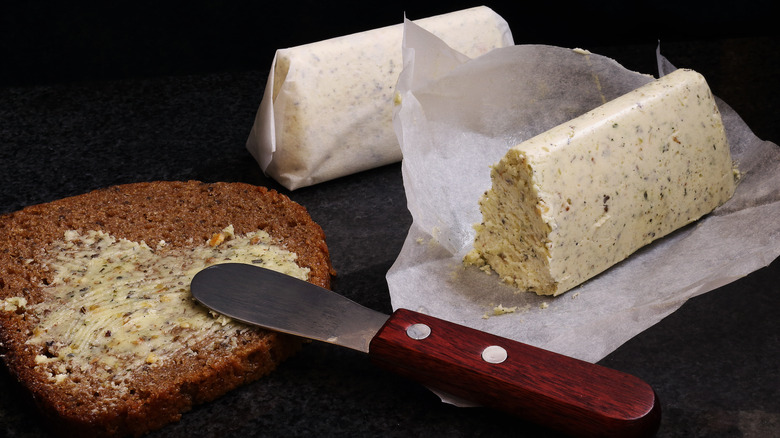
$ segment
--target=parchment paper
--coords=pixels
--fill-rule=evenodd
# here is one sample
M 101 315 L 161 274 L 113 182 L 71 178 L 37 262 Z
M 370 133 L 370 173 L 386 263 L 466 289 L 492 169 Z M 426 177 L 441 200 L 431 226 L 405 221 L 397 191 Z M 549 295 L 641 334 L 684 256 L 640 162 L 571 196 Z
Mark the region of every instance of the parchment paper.
M 734 197 L 705 218 L 643 248 L 604 273 L 556 298 L 518 291 L 500 282 L 498 277 L 461 264 L 462 256 L 471 249 L 474 236 L 472 225 L 481 220 L 477 199 L 490 187 L 489 167 L 500 159 L 509 147 L 573 118 L 652 80 L 651 76 L 627 70 L 611 59 L 582 51 L 550 46 L 522 45 L 498 49 L 472 60 L 452 50 L 437 38 L 407 20 L 404 39 L 404 66 L 396 90 L 402 102 L 395 108 L 394 127 L 404 156 L 402 167 L 405 188 L 413 223 L 401 252 L 387 276 L 393 308 L 407 308 L 594 363 L 680 307 L 687 299 L 720 287 L 770 263 L 780 252 L 780 147 L 757 138 L 728 104 L 718 100 L 732 152 L 742 175 Z M 675 68 L 658 53 L 660 75 Z M 494 310 L 499 305 L 513 311 L 496 316 Z
M 400 161 L 401 153 L 391 126 L 393 93 L 402 62 L 401 45 L 403 34 L 403 24 L 394 25 L 278 50 L 274 56 L 263 97 L 246 145 L 264 173 L 291 190 L 315 184 L 361 171 Z M 485 5 L 421 19 L 415 23 L 447 41 L 452 46 L 471 56 L 481 55 L 493 48 L 514 44 L 509 26 L 503 18 Z

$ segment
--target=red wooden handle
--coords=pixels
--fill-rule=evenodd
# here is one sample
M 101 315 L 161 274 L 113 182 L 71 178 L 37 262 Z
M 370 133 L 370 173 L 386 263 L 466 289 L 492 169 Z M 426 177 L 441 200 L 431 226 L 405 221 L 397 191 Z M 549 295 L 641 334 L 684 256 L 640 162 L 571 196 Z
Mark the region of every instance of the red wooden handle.
M 661 412 L 656 393 L 647 383 L 632 375 L 555 353 L 404 309 L 398 309 L 371 342 L 368 353 L 375 364 L 427 386 L 490 408 L 495 408 L 558 431 L 577 436 L 621 437 L 642 437 L 655 435 L 660 422 Z

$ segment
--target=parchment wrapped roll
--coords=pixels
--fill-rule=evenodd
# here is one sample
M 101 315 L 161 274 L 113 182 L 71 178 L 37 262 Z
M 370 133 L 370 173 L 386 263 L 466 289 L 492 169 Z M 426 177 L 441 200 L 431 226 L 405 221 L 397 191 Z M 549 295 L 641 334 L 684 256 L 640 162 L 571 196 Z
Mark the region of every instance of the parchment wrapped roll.
M 392 125 L 394 87 L 402 67 L 403 24 L 391 26 L 276 51 L 263 98 L 247 142 L 247 147 L 266 174 L 291 190 L 350 174 L 399 161 L 402 155 Z M 507 22 L 488 7 L 477 7 L 419 20 L 415 23 L 439 37 L 454 49 L 472 59 L 493 49 L 514 44 Z

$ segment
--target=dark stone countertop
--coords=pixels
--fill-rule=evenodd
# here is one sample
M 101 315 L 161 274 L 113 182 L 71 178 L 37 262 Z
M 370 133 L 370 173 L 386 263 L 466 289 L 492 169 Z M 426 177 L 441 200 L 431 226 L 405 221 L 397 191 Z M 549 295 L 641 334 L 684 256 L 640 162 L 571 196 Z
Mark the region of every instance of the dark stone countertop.
M 398 254 L 410 224 L 399 163 L 290 192 L 263 176 L 244 146 L 268 73 L 261 68 L 225 71 L 94 78 L 80 81 L 4 83 L 0 91 L 0 213 L 115 184 L 154 180 L 240 181 L 276 188 L 308 208 L 313 218 L 324 228 L 338 274 L 333 290 L 383 313 L 391 311 L 385 274 Z M 763 437 L 780 435 L 780 260 L 771 265 L 723 287 L 688 301 L 681 309 L 634 338 L 599 363 L 640 377 L 655 387 L 664 408 L 659 437 Z M 547 432 L 514 418 L 481 408 L 457 408 L 443 404 L 426 389 L 373 367 L 365 356 L 346 349 L 313 343 L 269 376 L 187 413 L 180 422 L 153 433 L 149 437 L 338 436 L 552 436 Z M 715 36 L 704 38 L 687 37 L 661 43 L 662 52 L 679 67 L 694 68 L 706 76 L 714 92 L 733 107 L 761 139 L 780 142 L 777 119 L 780 40 L 775 36 Z M 36 413 L 6 371 L 0 371 L 0 436 L 28 438 L 48 436 Z M 636 71 L 655 73 L 655 38 L 616 44 L 593 44 L 584 48 L 609 56 Z

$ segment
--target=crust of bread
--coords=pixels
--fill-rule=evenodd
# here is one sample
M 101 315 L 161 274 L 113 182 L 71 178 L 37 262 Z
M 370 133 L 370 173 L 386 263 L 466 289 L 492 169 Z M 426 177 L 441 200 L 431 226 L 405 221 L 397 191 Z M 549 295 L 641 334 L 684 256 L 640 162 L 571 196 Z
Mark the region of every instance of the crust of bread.
M 46 299 L 41 287 L 52 281 L 52 274 L 41 260 L 41 251 L 62 237 L 66 230 L 88 231 L 98 230 L 133 241 L 157 242 L 162 240 L 173 247 L 190 247 L 202 243 L 227 225 L 233 225 L 236 235 L 263 229 L 296 255 L 298 265 L 310 269 L 308 281 L 328 289 L 333 272 L 323 230 L 310 217 L 305 208 L 273 190 L 241 183 L 214 183 L 161 181 L 116 186 L 48 203 L 28 207 L 16 212 L 0 216 L 0 300 L 21 296 L 31 305 Z M 67 391 L 36 370 L 35 356 L 41 352 L 25 342 L 30 338 L 36 315 L 28 313 L 29 305 L 14 312 L 0 311 L 0 354 L 10 372 L 29 392 L 36 404 L 61 435 L 65 432 L 74 436 L 139 436 L 177 420 L 194 405 L 212 400 L 237 387 L 267 374 L 300 347 L 300 340 L 291 337 L 255 328 L 240 331 L 230 351 L 210 350 L 194 357 L 178 358 L 175 362 L 135 373 L 132 392 L 106 410 L 100 392 L 87 383 Z

